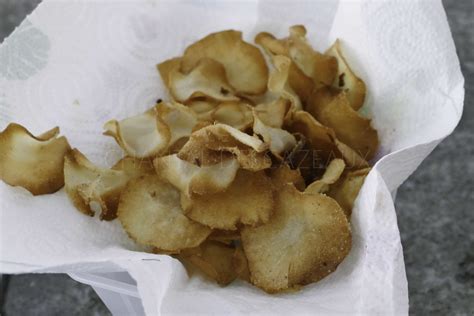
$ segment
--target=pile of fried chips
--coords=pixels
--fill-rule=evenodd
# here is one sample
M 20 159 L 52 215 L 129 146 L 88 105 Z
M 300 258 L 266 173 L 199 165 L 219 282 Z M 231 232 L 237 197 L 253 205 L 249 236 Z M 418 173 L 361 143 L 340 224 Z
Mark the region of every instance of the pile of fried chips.
M 334 271 L 351 249 L 350 217 L 354 201 L 370 169 L 368 161 L 374 157 L 378 146 L 377 134 L 369 120 L 358 113 L 364 102 L 367 87 L 350 67 L 343 55 L 339 40 L 324 53 L 317 52 L 308 44 L 305 27 L 298 25 L 290 28 L 288 37 L 279 39 L 268 33 L 259 33 L 254 40 L 268 56 L 263 55 L 259 48 L 243 40 L 241 32 L 231 30 L 210 34 L 186 48 L 183 55 L 160 63 L 157 68 L 169 93 L 170 101 L 160 101 L 146 112 L 104 123 L 104 135 L 113 137 L 126 155 L 109 169 L 96 166 L 77 149 L 72 149 L 57 128 L 35 137 L 20 125 L 12 123 L 0 135 L 0 178 L 8 184 L 25 188 L 35 195 L 52 193 L 64 186 L 69 198 L 79 211 L 91 216 L 97 213 L 104 220 L 119 219 L 128 235 L 138 243 L 152 247 L 156 253 L 172 255 L 197 268 L 223 286 L 238 278 L 251 283 L 269 293 L 291 290 L 319 280 Z M 270 71 L 266 59 L 270 61 Z

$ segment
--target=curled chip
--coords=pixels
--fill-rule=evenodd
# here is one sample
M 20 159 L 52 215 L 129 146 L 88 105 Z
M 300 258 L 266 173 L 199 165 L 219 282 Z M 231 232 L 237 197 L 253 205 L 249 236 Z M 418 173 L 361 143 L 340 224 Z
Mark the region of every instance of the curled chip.
M 242 33 L 238 31 L 230 30 L 214 33 L 205 37 L 191 45 L 186 49 L 182 58 L 181 67 L 182 71 L 187 73 L 193 69 L 202 58 L 209 58 L 215 60 L 224 66 L 227 77 L 230 84 L 238 93 L 243 94 L 254 95 L 263 94 L 266 90 L 266 86 L 268 79 L 268 68 L 263 56 L 258 48 L 242 40 Z
M 212 122 L 212 113 L 217 106 L 218 105 L 217 101 L 213 100 L 203 99 L 194 99 L 196 100 L 191 100 L 186 103 L 186 104 L 196 115 L 198 119 L 198 121 L 203 122 Z
M 235 101 L 239 100 L 234 94 L 234 88 L 228 83 L 224 67 L 217 61 L 207 58 L 202 58 L 189 73 L 183 73 L 176 69 L 171 70 L 168 76 L 170 92 L 174 99 L 181 102 L 198 97 L 207 97 L 221 101 Z
M 337 59 L 331 56 L 322 54 L 314 50 L 305 38 L 306 34 L 306 30 L 304 26 L 300 25 L 291 26 L 289 30 L 290 35 L 286 38 L 278 40 L 271 34 L 264 32 L 258 34 L 255 39 L 255 42 L 264 48 L 267 53 L 271 55 L 283 55 L 289 57 L 306 76 L 312 79 L 316 86 L 327 85 L 331 85 L 336 77 L 338 66 Z
M 100 211 L 100 218 L 103 220 L 111 220 L 115 218 L 120 195 L 130 177 L 123 170 L 114 170 L 97 167 L 92 163 L 77 149 L 74 149 L 65 155 L 64 166 L 65 189 L 70 199 L 78 210 L 87 215 L 93 216 L 96 211 Z
M 252 172 L 242 169 L 237 172 L 237 176 L 229 187 L 224 191 L 214 194 L 196 195 L 189 197 L 182 195 L 182 203 L 186 216 L 197 222 L 215 229 L 230 230 L 236 230 L 239 224 L 254 226 L 260 225 L 268 221 L 272 212 L 273 206 L 273 196 L 271 182 L 270 178 L 265 175 L 264 171 Z
M 56 127 L 36 137 L 32 135 L 29 131 L 20 125 L 11 122 L 0 134 L 0 178 L 6 183 L 13 186 L 20 186 L 28 190 L 34 195 L 46 194 L 55 192 L 61 188 L 64 184 L 63 162 L 66 152 L 70 150 L 69 143 L 65 137 L 57 137 L 60 128 Z
M 240 245 L 236 247 L 233 257 L 233 263 L 234 269 L 236 272 L 238 278 L 247 282 L 250 282 L 250 273 L 246 256 L 241 245 Z
M 183 193 L 187 195 L 198 194 L 210 194 L 222 191 L 229 187 L 235 177 L 240 166 L 237 160 L 231 156 L 213 165 L 205 166 L 198 166 L 181 159 L 175 154 L 167 156 L 161 157 L 154 159 L 154 164 L 156 172 L 160 178 L 170 183 L 177 188 Z
M 321 123 L 333 129 L 338 139 L 353 149 L 366 160 L 373 158 L 378 148 L 378 137 L 377 132 L 371 125 L 371 120 L 363 117 L 351 107 L 345 93 L 341 91 L 328 106 L 323 109 L 317 118 Z
M 305 193 L 324 193 L 328 191 L 330 187 L 330 185 L 335 183 L 340 177 L 343 172 L 345 167 L 345 162 L 341 159 L 333 159 L 327 167 L 326 170 L 321 179 L 317 180 L 312 183 L 306 188 Z
M 346 91 L 349 102 L 352 108 L 356 111 L 361 108 L 364 102 L 366 93 L 366 87 L 364 82 L 360 78 L 355 75 L 349 66 L 341 51 L 340 45 L 340 41 L 336 40 L 334 44 L 329 48 L 325 55 L 335 57 L 338 63 L 338 71 L 337 76 L 332 83 L 333 86 Z
M 270 293 L 281 291 L 320 280 L 335 270 L 349 252 L 351 245 L 351 232 L 349 224 L 341 208 L 333 199 L 321 194 L 309 194 L 300 192 L 292 185 L 285 185 L 277 193 L 275 199 L 275 213 L 267 224 L 257 227 L 244 227 L 241 232 L 242 244 L 248 260 L 251 282 L 255 285 Z
M 209 228 L 190 220 L 184 215 L 180 205 L 179 191 L 169 184 L 165 183 L 155 175 L 146 175 L 137 179 L 131 180 L 121 194 L 118 210 L 118 217 L 129 236 L 140 244 L 153 246 L 165 251 L 175 251 L 199 246 L 208 236 L 212 232 Z
M 239 130 L 243 131 L 251 127 L 253 122 L 252 107 L 246 103 L 238 101 L 240 102 L 227 102 L 219 104 L 213 111 L 211 114 L 212 121 L 228 125 L 233 127 Z
M 290 115 L 291 103 L 287 100 L 283 98 L 279 98 L 271 102 L 263 103 L 257 105 L 253 108 L 257 113 L 261 121 L 266 125 L 277 128 L 281 128 Z
M 278 189 L 284 185 L 290 183 L 294 185 L 299 191 L 304 191 L 305 187 L 305 182 L 299 170 L 300 169 L 292 169 L 285 163 L 283 163 L 276 168 L 272 168 L 270 171 L 270 177 L 272 181 L 274 187 Z
M 170 132 L 170 137 L 168 146 L 172 147 L 175 143 L 179 141 L 180 139 L 189 137 L 195 128 L 198 121 L 197 115 L 193 111 L 187 107 L 179 103 L 175 102 L 161 102 L 156 105 L 155 109 L 158 117 L 167 125 Z
M 125 172 L 129 179 L 136 178 L 142 175 L 149 174 L 154 174 L 155 172 L 152 160 L 146 159 L 142 159 L 131 157 L 126 156 L 118 161 L 111 169 L 114 170 L 120 170 Z
M 327 193 L 327 195 L 333 198 L 337 201 L 344 211 L 348 218 L 350 218 L 354 202 L 358 195 L 359 191 L 363 184 L 366 177 L 370 170 L 370 168 L 367 168 L 358 170 L 344 173 L 342 177 L 334 184 L 330 186 L 330 189 Z
M 159 154 L 166 150 L 170 142 L 171 134 L 169 127 L 157 115 L 153 109 L 144 113 L 118 121 L 114 120 L 108 121 L 104 126 L 105 131 L 103 135 L 112 136 L 120 146 L 129 156 L 139 158 L 145 158 L 154 156 Z
M 180 69 L 181 62 L 181 58 L 179 57 L 174 57 L 176 58 L 169 59 L 157 65 L 157 68 L 164 83 L 167 88 L 170 89 L 170 82 L 169 77 L 170 73 L 176 70 Z
M 178 256 L 183 260 L 190 263 L 199 269 L 206 275 L 221 285 L 226 285 L 237 279 L 237 274 L 234 268 L 233 261 L 233 257 L 235 250 L 233 247 L 217 242 L 209 241 L 205 241 L 197 250 Z
M 293 63 L 287 56 L 277 55 L 272 58 L 275 69 L 270 75 L 268 86 L 269 91 L 283 98 L 290 100 L 295 110 L 302 110 L 302 101 L 306 103 L 310 98 L 313 87 L 313 82 L 297 67 Z
M 265 169 L 271 167 L 271 159 L 266 155 L 267 145 L 258 138 L 244 133 L 230 126 L 222 124 L 217 124 L 208 126 L 197 131 L 192 134 L 189 140 L 183 147 L 178 154 L 179 158 L 198 165 L 212 165 L 220 162 L 230 156 L 234 155 L 237 159 L 242 168 L 254 171 Z
M 264 123 L 256 110 L 253 110 L 253 129 L 254 133 L 261 136 L 266 144 L 268 144 L 270 151 L 277 157 L 281 157 L 281 154 L 293 148 L 296 144 L 296 139 L 292 134 L 281 128 L 269 126 Z

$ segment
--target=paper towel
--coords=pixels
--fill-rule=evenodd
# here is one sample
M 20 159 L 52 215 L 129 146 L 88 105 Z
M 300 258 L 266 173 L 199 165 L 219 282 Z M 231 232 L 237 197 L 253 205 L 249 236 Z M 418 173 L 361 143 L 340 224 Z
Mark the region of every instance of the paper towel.
M 55 194 L 33 197 L 23 188 L 13 188 L 0 181 L 0 273 L 98 271 L 107 262 L 112 262 L 129 272 L 136 279 L 146 312 L 151 315 L 180 313 L 231 314 L 407 314 L 408 296 L 402 250 L 391 193 L 409 176 L 438 143 L 454 129 L 462 114 L 464 82 L 441 1 L 167 1 L 153 0 L 131 1 L 49 1 L 42 3 L 0 47 L 0 130 L 13 120 L 38 133 L 58 125 L 71 143 L 98 164 L 109 166 L 120 157 L 121 151 L 112 139 L 101 136 L 103 122 L 113 118 L 120 119 L 147 109 L 166 94 L 154 64 L 167 58 L 180 55 L 188 44 L 211 32 L 230 28 L 242 30 L 249 41 L 260 31 L 269 31 L 280 37 L 286 36 L 289 25 L 303 24 L 307 27 L 309 40 L 317 49 L 324 50 L 337 38 L 342 38 L 343 49 L 354 69 L 368 85 L 368 96 L 362 112 L 373 118 L 382 142 L 375 166 L 367 178 L 356 202 L 352 217 L 353 249 L 334 274 L 296 293 L 271 296 L 239 281 L 223 289 L 197 276 L 189 278 L 179 262 L 168 257 L 144 253 L 128 239 L 117 221 L 103 222 L 84 216 L 75 210 L 62 190 Z

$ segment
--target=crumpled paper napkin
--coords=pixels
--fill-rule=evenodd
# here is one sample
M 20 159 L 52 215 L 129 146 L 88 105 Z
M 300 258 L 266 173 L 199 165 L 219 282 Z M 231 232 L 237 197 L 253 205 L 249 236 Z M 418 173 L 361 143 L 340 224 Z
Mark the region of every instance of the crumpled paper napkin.
M 306 287 L 301 292 L 271 296 L 239 281 L 226 288 L 221 288 L 197 276 L 189 278 L 179 262 L 169 257 L 144 253 L 128 239 L 117 221 L 101 222 L 76 212 L 63 190 L 54 194 L 34 197 L 22 188 L 13 188 L 0 181 L 0 273 L 43 272 L 76 272 L 109 270 L 104 263 L 111 262 L 130 273 L 136 281 L 146 313 L 151 315 L 187 313 L 226 314 L 376 314 L 393 315 L 406 314 L 408 310 L 408 295 L 402 248 L 391 194 L 417 167 L 436 145 L 454 129 L 461 117 L 464 96 L 463 79 L 455 49 L 441 1 L 169 1 L 151 0 L 114 2 L 102 0 L 92 1 L 49 1 L 42 3 L 0 47 L 0 130 L 13 120 L 38 133 L 58 125 L 74 147 L 78 148 L 96 163 L 110 166 L 122 154 L 111 138 L 101 136 L 102 124 L 112 118 L 123 118 L 146 109 L 166 94 L 154 65 L 160 61 L 181 54 L 188 44 L 211 32 L 230 28 L 242 30 L 250 42 L 258 31 L 270 31 L 278 37 L 286 36 L 289 25 L 303 24 L 307 27 L 309 40 L 318 50 L 324 50 L 337 38 L 341 38 L 344 51 L 354 69 L 368 84 L 368 96 L 362 112 L 372 118 L 381 138 L 381 148 L 375 165 L 359 194 L 352 217 L 353 247 L 349 255 L 335 272 L 320 282 Z

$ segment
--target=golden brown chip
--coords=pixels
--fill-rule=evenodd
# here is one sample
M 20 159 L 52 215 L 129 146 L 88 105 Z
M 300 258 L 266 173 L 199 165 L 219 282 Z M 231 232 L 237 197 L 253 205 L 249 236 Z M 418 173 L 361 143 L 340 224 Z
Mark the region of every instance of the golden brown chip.
M 238 277 L 233 265 L 233 257 L 235 250 L 233 247 L 218 242 L 206 241 L 199 248 L 199 250 L 191 254 L 180 256 L 181 259 L 190 263 L 198 268 L 206 275 L 221 285 L 227 285 Z
M 70 150 L 69 143 L 65 137 L 57 137 L 60 129 L 56 127 L 48 131 L 37 137 L 33 136 L 27 129 L 15 123 L 11 123 L 0 134 L 0 179 L 6 183 L 13 186 L 21 186 L 29 191 L 34 195 L 46 194 L 55 192 L 64 186 L 64 179 L 63 166 L 65 153 Z
M 338 139 L 353 149 L 362 157 L 366 160 L 369 160 L 373 158 L 378 148 L 378 137 L 377 132 L 371 125 L 371 120 L 363 117 L 351 107 L 345 93 L 342 92 L 325 108 L 321 112 L 317 119 L 323 124 L 334 130 L 335 133 Z
M 235 89 L 238 93 L 252 95 L 262 94 L 266 91 L 266 87 L 268 79 L 268 68 L 263 56 L 258 48 L 242 40 L 242 33 L 238 31 L 230 30 L 210 34 L 191 45 L 185 50 L 181 65 L 183 72 L 190 72 L 202 58 L 209 58 L 218 62 L 224 66 L 228 81 Z
M 253 172 L 241 169 L 232 183 L 226 190 L 215 194 L 195 195 L 191 197 L 182 196 L 182 202 L 186 215 L 193 220 L 202 224 L 216 229 L 229 230 L 236 230 L 238 225 L 242 224 L 245 225 L 256 226 L 266 222 L 269 220 L 273 207 L 273 198 L 271 180 L 267 177 L 263 171 Z
M 281 55 L 289 57 L 293 62 L 307 77 L 311 78 L 316 86 L 327 85 L 331 85 L 336 77 L 338 66 L 336 58 L 328 55 L 324 55 L 314 50 L 305 38 L 306 34 L 306 30 L 304 26 L 300 25 L 296 25 L 289 28 L 289 37 L 282 39 L 277 39 L 272 35 L 266 32 L 260 33 L 255 37 L 255 42 L 264 48 L 266 52 L 272 56 Z
M 111 169 L 114 170 L 121 170 L 125 172 L 130 179 L 139 177 L 139 176 L 147 174 L 154 174 L 155 170 L 152 161 L 148 159 L 142 159 L 126 156 L 119 160 Z
M 222 124 L 214 124 L 201 129 L 193 133 L 188 141 L 178 154 L 179 158 L 198 165 L 212 165 L 218 163 L 227 158 L 231 155 L 235 155 L 242 168 L 254 171 L 265 169 L 271 167 L 271 160 L 266 153 L 268 146 L 258 138 L 244 133 L 230 126 Z
M 330 190 L 328 191 L 327 195 L 335 199 L 339 204 L 342 208 L 349 219 L 351 215 L 354 202 L 357 197 L 360 190 L 364 182 L 365 178 L 371 169 L 369 167 L 364 169 L 358 170 L 345 173 L 335 184 L 330 186 Z
M 341 159 L 333 159 L 327 167 L 325 172 L 322 177 L 322 178 L 317 180 L 312 183 L 306 188 L 305 193 L 326 193 L 329 189 L 331 184 L 335 183 L 339 179 L 343 172 L 345 167 L 345 162 Z
M 158 64 L 157 68 L 164 83 L 169 90 L 170 84 L 169 76 L 171 72 L 172 72 L 180 69 L 181 61 L 181 57 L 176 57 L 167 60 Z
M 356 76 L 349 66 L 347 62 L 342 53 L 339 40 L 336 41 L 328 50 L 325 54 L 327 56 L 331 56 L 337 59 L 338 66 L 338 70 L 337 77 L 333 80 L 332 85 L 340 89 L 344 90 L 347 94 L 348 99 L 351 106 L 356 111 L 361 108 L 364 103 L 366 92 L 366 87 L 364 82 L 360 78 Z
M 347 255 L 351 247 L 351 232 L 349 224 L 341 208 L 333 199 L 321 194 L 309 194 L 300 192 L 292 185 L 285 185 L 277 193 L 275 199 L 275 212 L 267 224 L 257 227 L 243 227 L 241 234 L 243 247 L 248 260 L 251 282 L 255 285 L 270 293 L 276 292 L 317 281 L 332 273 Z
M 221 101 L 235 101 L 240 100 L 235 96 L 235 92 L 232 86 L 228 83 L 224 67 L 218 62 L 212 59 L 207 58 L 203 58 L 187 73 L 180 72 L 179 69 L 174 69 L 168 74 L 170 92 L 174 99 L 181 102 L 198 97 L 207 97 Z
M 236 272 L 238 278 L 247 282 L 250 282 L 250 273 L 248 265 L 248 262 L 242 247 L 240 244 L 235 250 L 233 257 L 233 263 L 234 269 Z
M 239 130 L 244 131 L 250 127 L 251 127 L 253 122 L 252 107 L 246 103 L 238 101 L 240 102 L 227 102 L 219 104 L 216 108 L 212 111 L 211 116 L 212 121 L 225 124 L 233 127 Z
M 100 218 L 103 220 L 111 220 L 115 218 L 120 195 L 130 177 L 128 173 L 122 170 L 115 170 L 98 167 L 91 162 L 76 148 L 66 154 L 64 162 L 64 169 L 65 189 L 68 196 L 76 208 L 81 212 L 87 215 L 93 216 L 96 211 L 100 211 Z
M 104 126 L 105 131 L 103 135 L 112 136 L 123 150 L 131 157 L 142 158 L 153 157 L 165 151 L 170 144 L 171 134 L 170 129 L 166 123 L 157 115 L 153 108 L 144 113 L 132 117 L 126 118 L 120 121 L 112 120 L 108 121 Z
M 199 246 L 208 236 L 212 232 L 209 228 L 190 220 L 184 215 L 180 205 L 179 191 L 169 184 L 162 181 L 155 175 L 146 175 L 137 179 L 131 180 L 121 194 L 118 210 L 118 216 L 125 230 L 129 235 L 133 239 L 140 244 L 153 246 L 166 251 L 174 251 Z
M 154 159 L 154 164 L 156 172 L 160 178 L 170 183 L 177 188 L 184 194 L 188 195 L 197 194 L 210 194 L 219 192 L 228 188 L 234 180 L 240 166 L 237 160 L 233 157 L 229 157 L 216 164 L 207 166 L 198 166 L 181 159 L 175 154 L 167 156 L 161 157 Z
M 299 169 L 292 169 L 285 163 L 283 163 L 277 167 L 270 170 L 270 177 L 272 181 L 274 187 L 277 189 L 286 184 L 290 183 L 294 184 L 297 189 L 301 191 L 305 190 L 305 182 L 301 174 Z

